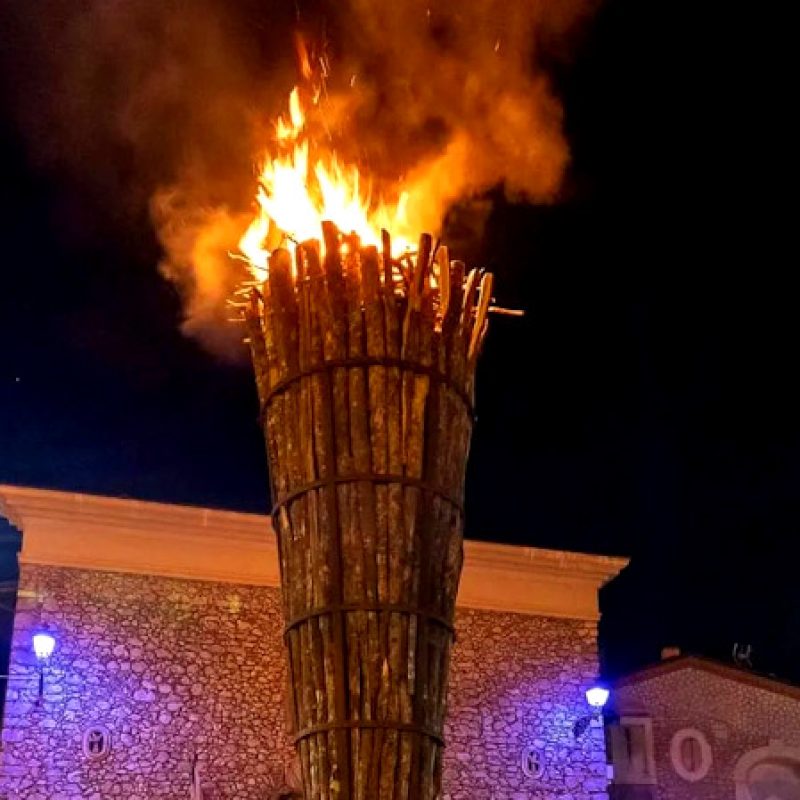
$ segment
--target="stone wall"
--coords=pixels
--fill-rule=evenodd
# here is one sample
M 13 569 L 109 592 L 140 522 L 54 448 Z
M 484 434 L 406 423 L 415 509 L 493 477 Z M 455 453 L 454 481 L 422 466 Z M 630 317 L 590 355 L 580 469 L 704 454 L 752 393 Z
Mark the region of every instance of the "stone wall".
M 736 680 L 702 669 L 688 667 L 618 687 L 614 692 L 615 711 L 621 715 L 633 717 L 642 716 L 652 719 L 653 751 L 657 781 L 650 794 L 658 800 L 718 800 L 739 797 L 734 777 L 737 765 L 745 755 L 779 742 L 783 752 L 796 752 L 794 768 L 800 775 L 800 698 L 761 688 L 745 680 Z M 700 732 L 711 747 L 711 766 L 705 778 L 692 782 L 681 777 L 672 764 L 670 748 L 674 736 L 684 729 L 693 729 Z M 643 795 L 621 787 L 612 794 L 620 799 Z
M 1 797 L 10 800 L 157 800 L 187 800 L 191 759 L 196 752 L 209 797 L 221 800 L 264 800 L 281 781 L 292 754 L 286 735 L 283 698 L 285 685 L 278 589 L 64 568 L 23 565 L 20 588 L 42 595 L 43 605 L 27 600 L 17 612 L 10 671 L 20 677 L 9 686 L 5 717 Z M 605 800 L 605 760 L 601 728 L 593 724 L 577 742 L 572 732 L 575 721 L 587 712 L 583 693 L 596 674 L 596 625 L 588 622 L 463 609 L 458 613 L 445 767 L 447 800 Z M 37 668 L 30 653 L 30 636 L 42 623 L 57 636 L 57 650 L 46 672 L 43 698 L 38 699 Z M 111 735 L 111 751 L 105 758 L 89 759 L 82 753 L 83 734 L 92 725 L 104 726 Z M 540 777 L 527 777 L 520 764 L 526 746 L 534 747 L 545 769 Z
M 20 586 L 43 594 L 42 622 L 57 636 L 57 649 L 46 671 L 44 697 L 37 703 L 37 681 L 11 681 L 5 711 L 3 769 L 8 800 L 107 800 L 150 800 L 188 797 L 190 763 L 195 751 L 203 754 L 203 772 L 207 780 L 224 779 L 224 798 L 259 798 L 265 787 L 281 779 L 289 751 L 284 736 L 274 734 L 283 728 L 283 662 L 278 591 L 262 588 L 47 567 L 22 566 Z M 34 672 L 29 639 L 39 623 L 39 611 L 22 606 L 16 617 L 10 672 Z M 111 754 L 103 760 L 89 761 L 82 754 L 82 733 L 91 723 L 108 727 L 112 738 Z
M 457 800 L 606 800 L 606 763 L 602 726 L 596 720 L 577 741 L 572 730 L 577 720 L 587 715 L 585 691 L 597 677 L 595 623 L 462 609 L 457 616 L 457 642 L 453 657 L 450 692 L 450 723 L 446 726 L 445 797 Z M 543 757 L 544 773 L 540 779 L 527 778 L 520 765 L 525 747 L 534 747 Z

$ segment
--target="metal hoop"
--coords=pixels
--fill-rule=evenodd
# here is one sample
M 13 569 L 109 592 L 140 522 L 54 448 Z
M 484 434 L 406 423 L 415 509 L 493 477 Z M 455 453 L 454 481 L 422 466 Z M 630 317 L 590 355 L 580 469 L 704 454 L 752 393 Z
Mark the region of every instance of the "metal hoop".
M 452 622 L 441 615 L 413 606 L 402 604 L 391 604 L 368 603 L 364 604 L 352 604 L 328 606 L 313 609 L 290 620 L 284 627 L 284 638 L 292 630 L 307 620 L 321 616 L 362 611 L 367 612 L 402 613 L 421 617 L 442 627 L 453 635 L 455 631 Z
M 475 420 L 475 413 L 472 401 L 468 393 L 455 385 L 449 377 L 433 367 L 400 358 L 362 356 L 344 359 L 330 360 L 316 366 L 301 370 L 278 381 L 271 389 L 262 403 L 261 414 L 263 418 L 268 405 L 276 395 L 284 391 L 302 378 L 346 368 L 377 366 L 393 367 L 429 377 L 430 379 L 447 387 L 462 401 L 470 418 Z
M 305 494 L 316 489 L 329 487 L 342 484 L 363 482 L 387 484 L 394 483 L 424 491 L 435 495 L 451 505 L 463 516 L 464 512 L 464 506 L 460 499 L 454 497 L 420 479 L 402 475 L 367 473 L 356 473 L 344 475 L 335 475 L 310 482 L 287 494 L 273 505 L 271 512 L 273 517 L 284 507 Z
M 415 733 L 425 736 L 433 740 L 443 747 L 445 746 L 445 741 L 442 735 L 438 732 L 419 724 L 388 721 L 366 720 L 348 720 L 339 722 L 322 723 L 305 728 L 292 738 L 295 744 L 306 738 L 315 734 L 345 729 L 369 729 L 392 730 L 400 732 Z

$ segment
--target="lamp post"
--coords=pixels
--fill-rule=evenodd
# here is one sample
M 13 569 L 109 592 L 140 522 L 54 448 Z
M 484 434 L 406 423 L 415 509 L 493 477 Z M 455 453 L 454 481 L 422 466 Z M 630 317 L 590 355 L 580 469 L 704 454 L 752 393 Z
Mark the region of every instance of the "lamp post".
M 44 690 L 44 683 L 45 667 L 54 651 L 56 643 L 55 637 L 51 634 L 45 631 L 38 631 L 32 638 L 33 649 L 39 666 L 39 688 L 37 702 L 42 699 Z
M 39 667 L 38 689 L 37 704 L 43 696 L 44 686 L 44 670 L 46 665 L 55 649 L 56 643 L 55 637 L 51 634 L 45 631 L 39 631 L 32 636 L 32 648 Z M 2 674 L 0 678 L 8 681 L 15 680 L 28 680 L 29 676 L 25 675 L 7 674 Z
M 583 716 L 578 719 L 573 728 L 573 732 L 575 739 L 579 739 L 590 725 L 593 719 L 600 719 L 604 708 L 609 698 L 610 694 L 609 689 L 601 684 L 596 684 L 586 690 L 585 695 L 587 703 L 591 709 L 591 713 Z

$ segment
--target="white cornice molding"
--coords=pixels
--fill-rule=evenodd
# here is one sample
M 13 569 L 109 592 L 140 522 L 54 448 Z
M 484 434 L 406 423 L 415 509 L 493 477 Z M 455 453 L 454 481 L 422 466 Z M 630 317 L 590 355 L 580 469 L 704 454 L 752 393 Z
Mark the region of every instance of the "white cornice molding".
M 629 563 L 628 559 L 618 557 L 586 554 L 582 553 L 525 546 L 500 544 L 478 540 L 466 540 L 465 544 L 466 552 L 485 565 L 501 569 L 519 569 L 526 571 L 534 567 L 538 572 L 562 575 L 568 573 L 598 579 L 600 587 L 612 579 Z
M 269 516 L 195 507 L 4 485 L 0 485 L 0 513 L 23 533 L 20 563 L 154 575 L 267 586 L 280 585 L 277 552 Z M 464 567 L 458 601 L 462 607 L 588 620 L 599 619 L 597 591 L 627 565 L 627 559 L 466 540 Z
M 245 538 L 259 538 L 263 536 L 265 523 L 271 529 L 269 517 L 263 515 L 139 500 L 98 495 L 38 489 L 0 484 L 0 511 L 13 525 L 21 530 L 26 518 L 44 518 L 58 520 L 79 520 L 114 526 L 122 524 L 126 527 L 148 530 L 154 525 L 160 528 L 189 529 L 195 532 L 206 531 L 212 534 L 224 530 Z
M 158 575 L 181 578 L 272 586 L 280 584 L 277 551 L 269 518 L 261 515 L 92 495 L 0 485 L 0 512 L 23 533 L 20 563 Z

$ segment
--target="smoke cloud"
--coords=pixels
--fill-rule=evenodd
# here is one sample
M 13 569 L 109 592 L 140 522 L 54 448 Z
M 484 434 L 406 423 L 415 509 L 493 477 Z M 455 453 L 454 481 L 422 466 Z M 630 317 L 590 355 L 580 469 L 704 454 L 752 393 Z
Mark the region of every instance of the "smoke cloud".
M 331 67 L 326 108 L 336 150 L 373 176 L 378 189 L 397 187 L 399 181 L 410 190 L 409 217 L 416 230 L 438 232 L 451 205 L 502 184 L 511 196 L 544 203 L 556 198 L 569 155 L 562 129 L 562 111 L 545 66 L 568 55 L 594 0 L 424 0 L 267 3 L 257 0 L 161 0 L 9 0 L 0 11 L 4 92 L 29 140 L 32 157 L 43 168 L 71 176 L 122 219 L 148 212 L 164 251 L 160 271 L 178 286 L 185 300 L 185 331 L 222 353 L 241 332 L 225 324 L 225 299 L 242 276 L 241 265 L 229 257 L 253 212 L 255 165 L 269 143 L 269 120 L 282 110 L 296 75 L 291 32 L 300 25 L 327 55 Z
M 437 230 L 449 205 L 502 183 L 510 196 L 539 202 L 552 200 L 558 191 L 569 156 L 562 129 L 562 110 L 543 65 L 570 52 L 572 40 L 592 4 L 579 0 L 474 0 L 462 3 L 409 0 L 388 4 L 378 0 L 349 0 L 345 19 L 343 56 L 355 78 L 350 119 L 343 138 L 360 141 L 367 161 L 386 176 L 402 178 L 412 191 L 409 212 L 419 230 Z

